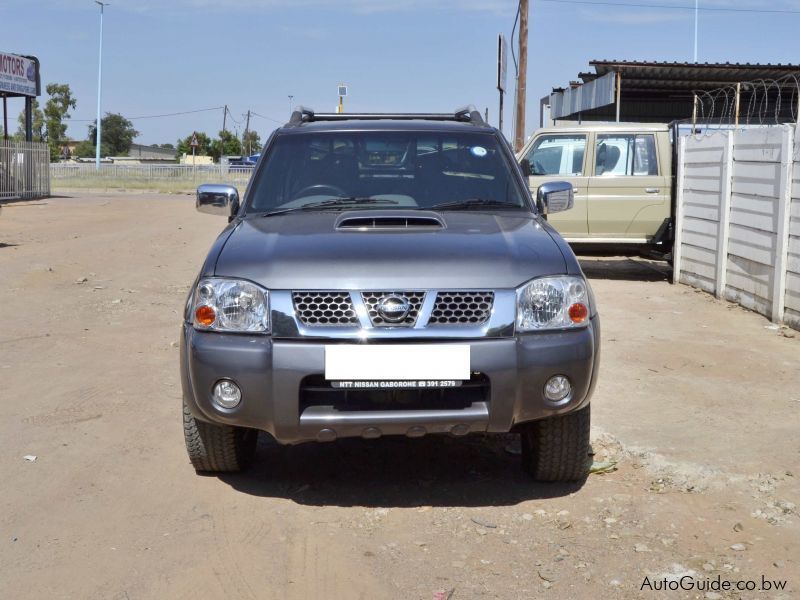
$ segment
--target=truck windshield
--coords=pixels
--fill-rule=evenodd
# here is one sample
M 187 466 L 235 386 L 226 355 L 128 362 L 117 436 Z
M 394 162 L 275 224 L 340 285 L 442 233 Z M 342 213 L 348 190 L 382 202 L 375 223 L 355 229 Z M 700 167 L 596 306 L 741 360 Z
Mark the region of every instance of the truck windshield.
M 333 131 L 279 135 L 274 141 L 262 166 L 256 173 L 247 213 L 282 212 L 295 209 L 317 210 L 369 208 L 382 207 L 388 208 L 421 209 L 436 207 L 445 210 L 530 210 L 526 197 L 512 171 L 507 157 L 493 134 L 468 132 L 373 131 Z

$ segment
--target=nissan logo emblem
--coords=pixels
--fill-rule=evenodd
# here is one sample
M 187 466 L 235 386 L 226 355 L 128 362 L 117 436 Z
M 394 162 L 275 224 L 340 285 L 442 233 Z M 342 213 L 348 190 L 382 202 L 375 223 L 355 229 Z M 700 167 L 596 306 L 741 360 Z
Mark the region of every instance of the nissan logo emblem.
M 400 323 L 407 317 L 410 307 L 408 300 L 402 296 L 396 295 L 388 295 L 379 300 L 377 306 L 377 312 L 386 322 L 393 323 Z

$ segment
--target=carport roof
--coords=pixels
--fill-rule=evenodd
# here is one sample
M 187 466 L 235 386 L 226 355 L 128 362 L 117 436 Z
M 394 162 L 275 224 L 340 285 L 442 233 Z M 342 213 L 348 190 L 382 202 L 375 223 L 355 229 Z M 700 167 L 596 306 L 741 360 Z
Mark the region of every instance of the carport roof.
M 656 92 L 710 90 L 741 82 L 765 79 L 776 79 L 791 74 L 800 74 L 800 65 L 786 64 L 715 63 L 650 62 L 645 61 L 605 60 L 594 60 L 589 63 L 595 69 L 595 73 L 579 73 L 580 78 L 586 83 L 610 73 L 620 73 L 623 90 L 630 92 Z

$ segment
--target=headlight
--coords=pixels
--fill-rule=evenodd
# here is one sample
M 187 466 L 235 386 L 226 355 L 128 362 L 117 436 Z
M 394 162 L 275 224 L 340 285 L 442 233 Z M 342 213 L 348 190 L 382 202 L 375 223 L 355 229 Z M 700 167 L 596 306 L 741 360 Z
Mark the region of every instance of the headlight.
M 568 276 L 556 276 L 536 279 L 526 284 L 517 290 L 517 331 L 532 331 L 581 327 L 587 323 L 590 315 L 589 296 L 586 282 L 582 277 Z
M 191 312 L 193 325 L 196 329 L 229 332 L 262 332 L 266 333 L 270 332 L 269 299 L 269 291 L 249 282 L 241 280 L 213 278 L 199 280 L 194 292 Z

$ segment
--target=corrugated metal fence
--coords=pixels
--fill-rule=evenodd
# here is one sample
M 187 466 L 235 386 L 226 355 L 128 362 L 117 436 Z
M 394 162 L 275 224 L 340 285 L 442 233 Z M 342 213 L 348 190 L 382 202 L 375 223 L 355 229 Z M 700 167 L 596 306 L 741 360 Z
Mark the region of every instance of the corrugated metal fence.
M 49 147 L 46 143 L 32 142 L 14 142 L 0 140 L 0 200 L 7 199 L 31 199 L 45 197 L 50 194 L 50 172 L 49 168 L 50 154 Z
M 704 290 L 770 317 L 772 321 L 800 329 L 800 140 L 794 124 L 741 131 L 729 131 L 698 138 L 691 136 L 680 138 L 674 279 Z
M 101 164 L 99 171 L 94 163 L 54 163 L 49 167 L 55 188 L 62 182 L 91 186 L 95 184 L 106 186 L 116 184 L 123 185 L 127 182 L 145 183 L 150 182 L 173 182 L 191 187 L 199 183 L 213 182 L 234 185 L 247 185 L 253 171 L 253 167 L 246 167 L 222 165 L 202 165 L 194 167 L 190 165 L 151 165 Z

